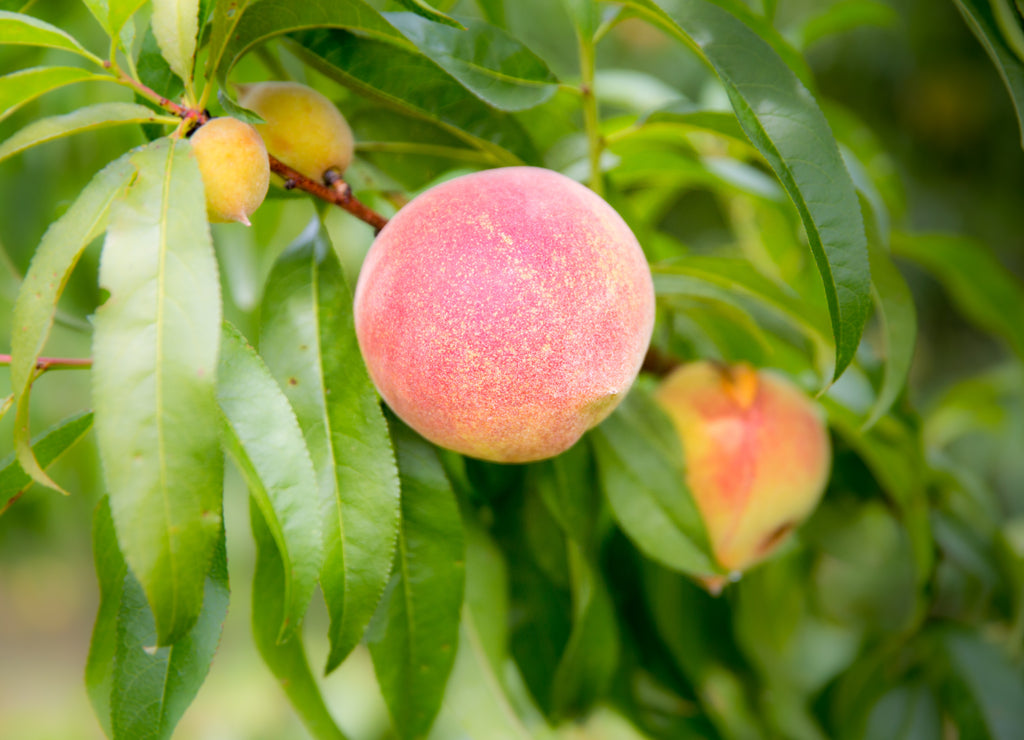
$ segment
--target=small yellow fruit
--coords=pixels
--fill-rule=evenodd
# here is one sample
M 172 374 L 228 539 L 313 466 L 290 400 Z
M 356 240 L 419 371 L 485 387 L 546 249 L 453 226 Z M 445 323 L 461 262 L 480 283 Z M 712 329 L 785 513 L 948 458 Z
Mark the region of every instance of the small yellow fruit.
M 259 114 L 267 123 L 256 125 L 271 154 L 290 167 L 318 182 L 322 181 L 326 171 L 333 168 L 340 174 L 347 168 L 353 158 L 354 142 L 352 131 L 342 114 L 332 102 L 319 92 L 299 83 L 272 81 L 238 86 L 240 104 Z
M 220 222 L 237 221 L 249 226 L 249 217 L 263 201 L 268 191 L 270 172 L 267 151 L 260 136 L 252 126 L 231 117 L 213 118 L 200 127 L 192 136 L 190 140 L 200 168 L 205 190 L 208 214 L 211 221 Z
M 821 409 L 795 385 L 777 374 L 755 370 L 748 365 L 718 366 L 708 362 L 695 362 L 678 368 L 664 380 L 654 396 L 674 423 L 682 444 L 687 482 L 703 519 L 715 557 L 721 566 L 731 571 L 742 571 L 768 556 L 815 508 L 827 484 L 831 461 L 829 437 Z

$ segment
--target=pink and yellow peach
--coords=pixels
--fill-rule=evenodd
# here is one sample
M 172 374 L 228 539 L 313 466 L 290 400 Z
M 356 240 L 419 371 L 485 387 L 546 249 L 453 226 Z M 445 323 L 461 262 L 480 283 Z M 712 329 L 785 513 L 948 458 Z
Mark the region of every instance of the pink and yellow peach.
M 434 187 L 407 204 L 382 231 L 367 255 L 355 293 L 355 323 L 360 347 L 375 385 L 396 414 L 430 441 L 467 455 L 502 462 L 524 462 L 553 456 L 571 447 L 586 430 L 606 418 L 627 392 L 639 371 L 654 325 L 654 293 L 647 262 L 633 234 L 614 210 L 593 192 L 555 171 L 515 166 L 466 175 Z
M 821 409 L 796 386 L 780 376 L 743 365 L 727 367 L 699 361 L 678 368 L 665 379 L 655 395 L 675 426 L 682 444 L 687 482 L 703 519 L 715 557 L 724 569 L 740 572 L 766 557 L 814 510 L 824 490 L 831 464 L 831 448 Z

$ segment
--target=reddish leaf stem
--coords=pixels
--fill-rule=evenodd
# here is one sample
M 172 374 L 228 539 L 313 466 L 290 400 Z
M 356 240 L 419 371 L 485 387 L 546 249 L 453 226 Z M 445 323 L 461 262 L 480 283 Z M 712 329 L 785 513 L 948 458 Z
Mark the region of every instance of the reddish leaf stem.
M 36 360 L 36 367 L 41 373 L 52 369 L 73 369 L 90 368 L 93 362 L 91 358 L 55 358 L 41 357 Z M 0 354 L 0 366 L 8 366 L 11 362 L 11 354 Z

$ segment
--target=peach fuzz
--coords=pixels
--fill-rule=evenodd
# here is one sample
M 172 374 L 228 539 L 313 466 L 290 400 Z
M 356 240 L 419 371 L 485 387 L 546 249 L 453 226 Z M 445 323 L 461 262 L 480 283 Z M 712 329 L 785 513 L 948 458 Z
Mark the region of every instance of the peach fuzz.
M 375 385 L 395 413 L 427 439 L 466 455 L 501 462 L 525 462 L 553 456 L 571 447 L 585 431 L 607 417 L 629 389 L 641 366 L 654 325 L 654 293 L 649 268 L 638 242 L 620 216 L 595 193 L 559 173 L 532 167 L 508 167 L 461 176 L 430 189 L 403 207 L 381 232 L 366 257 L 355 292 L 355 324 L 360 347 Z
M 252 126 L 231 117 L 213 118 L 198 129 L 189 139 L 198 163 L 204 186 L 208 215 L 211 221 L 222 222 L 236 221 L 249 226 L 249 217 L 262 203 L 269 188 L 270 171 L 267 151 L 260 136 Z
M 728 367 L 697 361 L 674 370 L 659 387 L 654 396 L 668 414 L 679 435 L 685 460 L 686 480 L 702 516 L 715 557 L 724 569 L 740 572 L 766 557 L 814 510 L 825 488 L 831 465 L 830 443 L 821 409 L 794 384 L 780 376 L 743 365 Z

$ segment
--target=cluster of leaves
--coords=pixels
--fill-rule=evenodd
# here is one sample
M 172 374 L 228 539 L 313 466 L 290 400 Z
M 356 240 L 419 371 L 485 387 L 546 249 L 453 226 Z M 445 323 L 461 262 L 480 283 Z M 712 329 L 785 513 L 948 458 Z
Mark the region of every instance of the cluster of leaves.
M 887 15 L 871 0 L 840 2 L 786 37 L 773 26 L 775 5 L 726 0 L 586 0 L 462 3 L 468 15 L 449 16 L 418 0 L 384 13 L 363 0 L 153 0 L 148 24 L 137 13 L 144 0 L 85 0 L 110 40 L 109 57 L 100 59 L 65 31 L 24 13 L 0 11 L 0 43 L 62 49 L 93 66 L 43 66 L 0 76 L 0 119 L 49 90 L 86 81 L 108 81 L 134 90 L 136 102 L 100 103 L 29 124 L 0 143 L 0 161 L 62 136 L 115 125 L 146 126 L 151 140 L 101 170 L 42 238 L 15 303 L 10 360 L 16 453 L 0 474 L 4 502 L 34 481 L 57 488 L 44 469 L 94 424 L 107 492 L 96 510 L 93 537 L 101 599 L 85 678 L 98 718 L 111 738 L 168 737 L 205 678 L 229 603 L 222 509 L 225 452 L 249 486 L 256 561 L 252 615 L 257 648 L 315 738 L 342 738 L 321 695 L 303 643 L 302 621 L 318 584 L 330 613 L 328 673 L 365 640 L 398 736 L 425 737 L 443 701 L 473 737 L 553 737 L 570 720 L 608 721 L 608 708 L 628 719 L 618 732 L 651 737 L 934 737 L 951 724 L 967 737 L 1016 738 L 1024 731 L 1024 686 L 1019 651 L 1024 631 L 1024 532 L 978 471 L 962 466 L 951 452 L 964 438 L 1003 434 L 1022 387 L 1024 290 L 984 246 L 956 236 L 905 233 L 903 191 L 883 148 L 855 116 L 818 96 L 800 45 Z M 218 102 L 223 113 L 253 119 L 232 100 L 228 79 L 236 67 L 248 74 L 297 74 L 345 88 L 344 107 L 361 142 L 352 184 L 379 207 L 461 169 L 526 163 L 551 167 L 589 181 L 630 223 L 651 261 L 660 308 L 654 343 L 658 357 L 709 358 L 780 368 L 821 395 L 835 439 L 835 470 L 825 503 L 790 548 L 713 599 L 690 579 L 716 570 L 683 475 L 679 443 L 646 391 L 657 378 L 646 374 L 619 411 L 562 457 L 529 466 L 494 466 L 437 449 L 385 413 L 363 367 L 352 327 L 349 265 L 319 214 L 275 262 L 249 303 L 220 291 L 233 280 L 205 217 L 202 184 L 180 116 Z M 894 255 L 937 277 L 966 318 L 1005 341 L 1016 359 L 956 386 L 931 409 L 913 409 L 906 393 L 917 328 L 913 302 Z M 103 236 L 99 283 L 107 296 L 92 318 L 92 407 L 33 440 L 29 397 L 64 287 L 86 247 Z M 597 70 L 595 47 L 629 25 L 657 29 L 659 46 L 706 63 L 699 96 L 689 96 L 641 70 Z M 563 80 L 513 32 L 515 14 L 552 15 L 558 44 L 578 48 L 579 78 Z M 998 39 L 985 2 L 956 0 L 987 40 Z M 715 216 L 692 226 L 673 217 L 697 193 Z M 1023 67 L 1001 52 L 997 59 L 1014 86 Z M 223 319 L 230 303 L 245 322 L 245 333 Z

